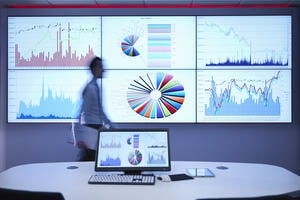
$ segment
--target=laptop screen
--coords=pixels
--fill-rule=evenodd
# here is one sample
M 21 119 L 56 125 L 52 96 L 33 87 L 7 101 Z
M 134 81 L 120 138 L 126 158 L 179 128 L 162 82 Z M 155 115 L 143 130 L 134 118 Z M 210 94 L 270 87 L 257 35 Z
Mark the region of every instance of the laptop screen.
M 163 130 L 117 130 L 107 130 L 99 132 L 95 168 L 96 171 L 124 171 L 126 174 L 126 171 L 169 171 L 170 169 L 169 131 L 165 129 Z

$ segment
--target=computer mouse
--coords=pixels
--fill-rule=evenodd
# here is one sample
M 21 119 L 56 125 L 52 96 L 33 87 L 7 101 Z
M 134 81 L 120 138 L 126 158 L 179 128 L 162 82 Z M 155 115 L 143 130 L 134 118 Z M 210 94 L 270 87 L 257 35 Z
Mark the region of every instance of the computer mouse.
M 157 179 L 162 181 L 163 182 L 170 182 L 171 180 L 170 176 L 168 175 L 161 175 L 157 177 Z

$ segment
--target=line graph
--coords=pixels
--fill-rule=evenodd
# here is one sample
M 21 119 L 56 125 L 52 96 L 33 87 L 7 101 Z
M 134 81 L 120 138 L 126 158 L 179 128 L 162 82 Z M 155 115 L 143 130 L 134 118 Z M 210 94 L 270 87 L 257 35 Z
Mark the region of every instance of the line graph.
M 166 151 L 158 151 L 154 152 L 150 151 L 148 153 L 147 163 L 151 165 L 163 165 L 167 164 L 166 159 L 167 161 L 166 156 L 167 155 Z
M 212 79 L 210 88 L 205 89 L 205 91 L 209 92 L 211 96 L 210 101 L 210 106 L 206 110 L 206 115 L 210 115 L 214 114 L 215 115 L 219 112 L 225 103 L 231 102 L 232 104 L 230 111 L 226 111 L 226 115 L 248 115 L 252 113 L 252 115 L 280 115 L 280 105 L 279 98 L 278 96 L 274 102 L 270 97 L 272 94 L 271 87 L 273 82 L 279 79 L 280 70 L 277 74 L 268 80 L 265 81 L 265 88 L 257 87 L 250 82 L 257 82 L 254 80 L 244 80 L 245 82 L 240 85 L 238 82 L 244 81 L 243 80 L 231 79 L 229 82 L 227 87 L 218 95 L 216 92 L 216 85 L 214 80 Z M 240 91 L 244 90 L 250 97 L 242 103 L 238 103 L 231 99 L 232 91 L 234 88 Z M 255 109 L 257 104 L 260 107 L 269 107 L 269 112 L 263 112 L 260 110 Z M 236 110 L 231 108 L 239 105 L 243 105 L 245 111 L 241 113 L 241 109 Z M 256 103 L 251 95 L 258 96 L 260 97 Z M 250 84 L 245 83 L 249 82 Z M 238 111 L 238 113 L 235 112 Z
M 100 162 L 100 166 L 121 166 L 121 159 L 118 157 L 114 158 L 107 155 L 105 159 L 102 160 L 101 158 Z
M 76 119 L 76 116 L 72 116 L 72 113 L 75 107 L 76 103 L 71 101 L 73 100 L 69 97 L 65 97 L 62 93 L 58 97 L 57 95 L 53 95 L 53 91 L 50 89 L 48 89 L 47 94 L 47 96 L 44 95 L 44 83 L 42 84 L 43 90 L 42 95 L 40 98 L 40 102 L 37 106 L 30 103 L 28 106 L 24 101 L 21 100 L 19 106 L 19 111 L 17 115 L 16 119 L 41 119 L 39 120 L 46 119 Z
M 9 33 L 9 69 L 17 68 L 64 68 L 62 67 L 69 68 L 84 68 L 92 57 L 96 55 L 101 55 L 101 40 L 101 23 L 99 17 L 86 17 L 83 23 L 81 18 L 73 17 L 67 17 L 63 18 L 55 17 L 49 17 L 23 18 L 13 17 L 8 19 Z
M 272 117 L 289 119 L 288 113 L 290 113 L 291 104 L 289 100 L 291 99 L 290 92 L 290 84 L 288 80 L 290 75 L 290 70 L 272 70 L 252 71 L 248 70 L 232 71 L 216 71 L 210 70 L 208 71 L 199 71 L 198 79 L 199 77 L 198 85 L 203 85 L 199 88 L 198 95 L 198 107 L 199 111 L 198 114 L 202 120 L 208 119 L 211 120 L 230 120 L 231 117 L 241 117 L 237 120 L 258 120 L 259 117 L 266 117 L 265 120 L 275 120 Z
M 8 75 L 8 83 L 9 87 L 8 94 L 8 117 L 9 121 L 14 122 L 71 122 L 77 120 L 80 106 L 80 102 L 81 88 L 88 82 L 88 70 L 78 70 L 66 71 L 62 70 L 58 71 L 54 70 L 9 70 Z
M 230 67 L 235 68 L 243 68 L 248 67 L 265 69 L 272 68 L 291 68 L 291 18 L 287 16 L 241 16 L 237 18 L 235 17 L 227 16 L 225 17 L 197 17 L 197 44 L 198 66 L 203 69 L 208 68 L 226 68 Z
M 106 144 L 102 143 L 101 142 L 101 146 L 100 144 L 101 148 L 121 148 L 121 146 L 122 146 L 120 142 L 113 141 L 109 143 L 104 143 Z

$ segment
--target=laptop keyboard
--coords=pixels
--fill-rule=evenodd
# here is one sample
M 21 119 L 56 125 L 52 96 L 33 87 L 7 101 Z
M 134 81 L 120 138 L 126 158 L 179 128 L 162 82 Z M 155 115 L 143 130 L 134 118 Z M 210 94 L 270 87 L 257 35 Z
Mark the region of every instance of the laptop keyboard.
M 109 175 L 92 175 L 89 180 L 88 183 L 91 184 L 110 184 L 129 185 L 154 185 L 155 183 L 155 176 L 153 175 L 131 175 L 115 174 L 111 174 Z

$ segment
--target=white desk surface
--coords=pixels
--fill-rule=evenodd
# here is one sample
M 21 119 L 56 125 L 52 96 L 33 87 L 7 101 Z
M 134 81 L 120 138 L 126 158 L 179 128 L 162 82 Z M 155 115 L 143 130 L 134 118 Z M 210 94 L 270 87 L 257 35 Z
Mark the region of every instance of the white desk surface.
M 94 162 L 67 162 L 49 163 L 27 164 L 10 168 L 0 173 L 0 187 L 5 188 L 38 191 L 44 191 L 61 192 L 64 196 L 66 200 L 81 200 L 85 199 L 90 200 L 121 200 L 141 199 L 146 200 L 165 200 L 169 199 L 176 200 L 194 200 L 198 198 L 229 197 L 250 197 L 281 194 L 294 191 L 300 189 L 300 176 L 297 175 L 283 168 L 275 166 L 263 164 L 235 163 L 213 162 L 203 162 L 173 161 L 171 174 L 180 173 L 185 172 L 185 168 L 191 168 L 195 167 L 202 168 L 209 168 L 216 176 L 213 178 L 196 178 L 192 180 L 188 180 L 171 182 L 164 182 L 157 180 L 154 186 L 128 185 L 92 185 L 88 184 L 88 179 L 94 172 Z M 217 169 L 216 166 L 225 166 L 229 168 L 225 170 Z M 68 166 L 78 166 L 78 169 L 67 169 Z

